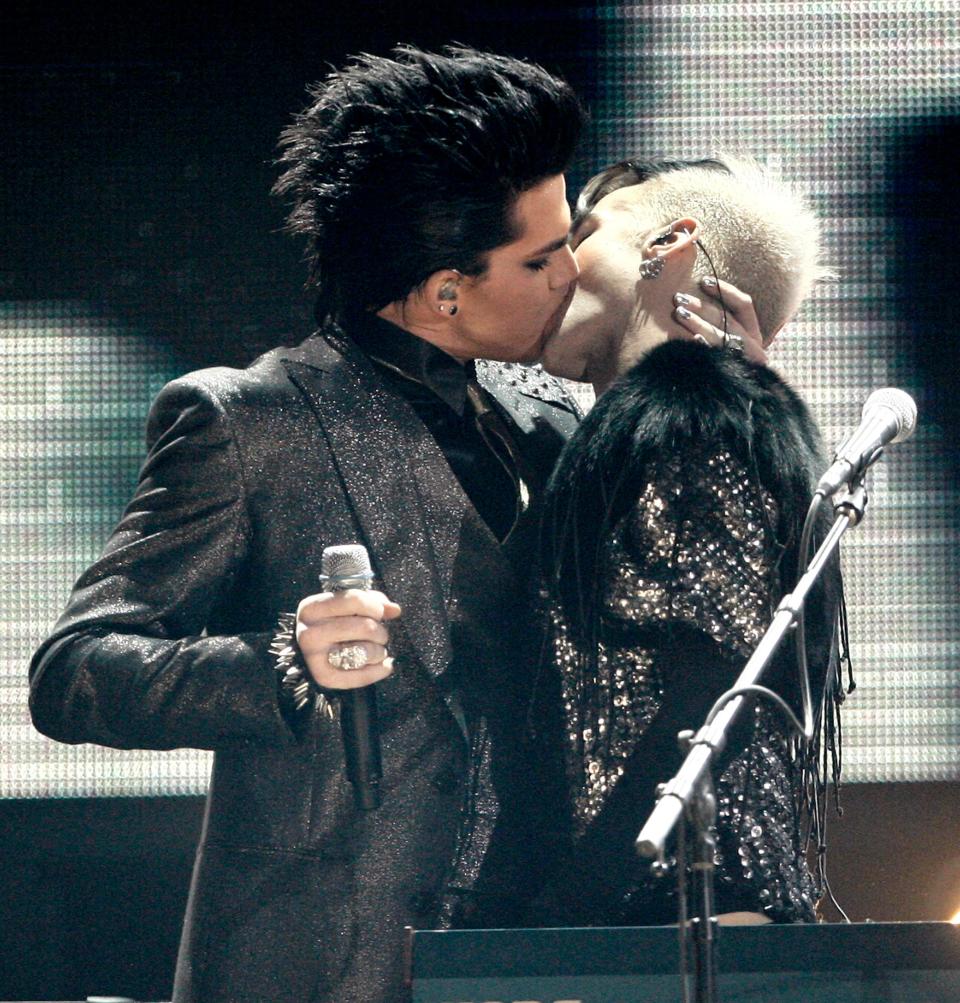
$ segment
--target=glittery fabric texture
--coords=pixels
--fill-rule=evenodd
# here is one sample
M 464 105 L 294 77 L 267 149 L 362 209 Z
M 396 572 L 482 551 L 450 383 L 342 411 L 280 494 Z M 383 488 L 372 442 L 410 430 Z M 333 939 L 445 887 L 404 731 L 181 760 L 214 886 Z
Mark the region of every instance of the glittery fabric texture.
M 655 470 L 631 514 L 610 534 L 600 565 L 604 619 L 638 629 L 683 623 L 706 632 L 727 655 L 748 657 L 770 619 L 770 600 L 775 584 L 771 555 L 764 546 L 764 529 L 775 516 L 772 498 L 755 490 L 726 450 L 704 458 L 702 479 L 693 489 L 687 482 L 687 464 L 693 457 L 669 461 Z M 671 681 L 660 679 L 655 649 L 641 644 L 622 646 L 597 639 L 596 671 L 586 674 L 575 668 L 584 660 L 565 628 L 558 608 L 552 611 L 571 749 L 570 772 L 574 779 L 576 815 L 581 828 L 598 813 L 657 710 Z M 697 519 L 686 518 L 686 512 L 696 512 Z
M 716 646 L 717 657 L 729 667 L 728 686 L 767 628 L 780 589 L 769 528 L 777 523 L 776 505 L 726 449 L 704 455 L 672 459 L 650 471 L 650 480 L 630 514 L 615 528 L 604 546 L 600 564 L 603 630 L 592 655 L 582 650 L 564 621 L 562 610 L 556 603 L 550 609 L 554 663 L 560 674 L 575 833 L 581 835 L 601 812 L 634 756 L 643 753 L 643 735 L 675 688 L 675 680 L 664 674 L 654 636 L 662 645 L 678 625 L 707 634 Z M 767 710 L 755 711 L 749 744 L 735 756 L 717 781 L 719 839 L 717 882 L 726 888 L 749 889 L 756 906 L 777 919 L 813 919 L 815 896 L 813 884 L 799 849 L 794 770 L 779 719 Z M 690 482 L 690 468 L 698 471 L 695 485 Z
M 510 579 L 511 562 L 489 534 L 465 547 L 464 530 L 478 520 L 439 447 L 413 410 L 381 381 L 367 358 L 335 331 L 294 348 L 271 351 L 246 370 L 212 369 L 187 375 L 164 388 L 150 412 L 147 459 L 135 494 L 101 556 L 78 581 L 66 610 L 32 664 L 31 709 L 38 729 L 65 742 L 96 742 L 123 748 L 200 747 L 215 751 L 202 846 L 198 855 L 175 981 L 174 1003 L 329 1003 L 394 1003 L 403 996 L 403 929 L 437 924 L 455 860 L 464 861 L 457 880 L 469 885 L 483 854 L 497 806 L 486 798 L 487 777 L 499 759 L 478 760 L 462 713 L 470 680 L 452 679 L 454 664 L 475 662 L 452 641 L 453 626 L 477 621 L 457 614 L 454 597 L 472 587 L 482 608 L 523 599 L 477 570 L 484 555 Z M 274 653 L 277 618 L 320 589 L 318 578 L 326 545 L 365 543 L 380 586 L 404 611 L 389 627 L 396 671 L 378 685 L 383 767 L 383 805 L 377 812 L 357 813 L 345 779 L 340 727 L 309 700 L 298 709 L 285 700 Z M 575 418 L 564 405 L 533 399 L 516 409 L 522 391 L 499 380 L 492 391 L 508 415 L 516 410 L 517 439 L 548 470 Z M 473 804 L 477 821 L 473 831 L 463 820 L 464 804 Z M 485 799 L 465 796 L 467 786 L 482 788 Z M 499 608 L 487 615 L 498 625 L 505 619 Z
M 715 699 L 730 686 L 762 637 L 784 590 L 784 557 L 796 543 L 796 519 L 804 507 L 805 463 L 817 463 L 803 408 L 772 372 L 671 348 L 646 362 L 598 403 L 565 452 L 551 488 L 555 553 L 564 556 L 545 589 L 550 670 L 560 707 L 571 846 L 541 901 L 564 923 L 635 923 L 671 921 L 672 882 L 651 882 L 647 867 L 633 862 L 632 842 L 653 804 L 655 786 L 670 779 L 683 759 L 675 738 L 682 728 L 699 728 Z M 762 703 L 745 707 L 713 772 L 718 803 L 716 871 L 718 911 L 756 911 L 779 921 L 813 920 L 818 892 L 802 849 L 802 771 L 781 713 Z M 770 446 L 752 420 L 748 394 L 760 401 L 752 415 L 780 419 L 773 435 L 787 439 L 787 447 Z M 789 693 L 792 661 L 781 652 L 762 682 Z M 700 421 L 714 404 L 711 393 L 733 412 L 728 421 Z M 675 366 L 698 363 L 699 379 L 690 378 L 688 398 Z M 762 477 L 754 451 L 765 463 Z

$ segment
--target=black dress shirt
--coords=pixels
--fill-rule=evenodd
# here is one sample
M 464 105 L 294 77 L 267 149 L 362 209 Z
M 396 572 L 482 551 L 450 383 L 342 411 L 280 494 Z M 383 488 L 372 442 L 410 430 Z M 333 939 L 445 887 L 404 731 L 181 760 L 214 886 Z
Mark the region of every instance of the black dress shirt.
M 509 417 L 496 409 L 499 435 L 485 434 L 478 425 L 475 395 L 477 389 L 473 362 L 463 363 L 430 343 L 374 315 L 370 315 L 351 328 L 351 338 L 374 362 L 386 383 L 409 403 L 436 441 L 465 492 L 482 519 L 501 542 L 509 535 L 517 520 L 521 505 L 520 479 L 515 459 L 517 455 L 509 443 L 510 426 Z M 495 407 L 492 401 L 484 401 L 491 407 Z

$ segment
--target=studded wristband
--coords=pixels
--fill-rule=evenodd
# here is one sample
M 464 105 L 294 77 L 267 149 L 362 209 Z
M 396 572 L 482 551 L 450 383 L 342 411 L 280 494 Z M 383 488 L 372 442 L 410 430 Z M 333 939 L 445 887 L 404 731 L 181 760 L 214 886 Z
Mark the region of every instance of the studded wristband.
M 282 613 L 279 619 L 278 627 L 270 646 L 270 652 L 273 656 L 278 674 L 281 698 L 296 714 L 300 714 L 313 701 L 316 710 L 331 718 L 334 718 L 334 707 L 325 691 L 317 685 L 307 670 L 296 640 L 296 613 Z

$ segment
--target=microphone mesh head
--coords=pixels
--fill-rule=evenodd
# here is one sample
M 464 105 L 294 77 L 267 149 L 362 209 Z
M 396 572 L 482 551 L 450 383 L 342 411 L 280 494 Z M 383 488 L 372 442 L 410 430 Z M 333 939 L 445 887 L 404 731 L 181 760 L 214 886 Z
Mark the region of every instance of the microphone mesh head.
M 899 430 L 890 443 L 896 443 L 906 440 L 912 435 L 916 427 L 917 415 L 917 406 L 911 396 L 899 388 L 888 387 L 874 391 L 867 399 L 863 407 L 862 416 L 866 416 L 868 410 L 880 407 L 885 408 L 894 413 L 897 419 Z
M 372 577 L 372 570 L 367 550 L 363 545 L 353 544 L 326 547 L 322 553 L 321 570 L 324 576 L 334 579 L 361 577 Z

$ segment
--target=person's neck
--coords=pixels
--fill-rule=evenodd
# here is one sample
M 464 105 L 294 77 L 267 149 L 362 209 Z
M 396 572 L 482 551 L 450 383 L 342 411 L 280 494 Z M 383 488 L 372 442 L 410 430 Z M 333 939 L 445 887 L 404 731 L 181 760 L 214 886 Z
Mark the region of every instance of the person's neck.
M 650 351 L 668 339 L 668 332 L 666 327 L 651 316 L 641 328 L 625 333 L 613 347 L 612 351 L 604 358 L 591 367 L 589 377 L 597 397 L 622 375 L 631 369 Z
M 470 360 L 451 351 L 447 333 L 443 326 L 433 318 L 430 311 L 417 302 L 412 303 L 408 300 L 391 303 L 376 312 L 377 316 L 401 328 L 410 334 L 430 343 L 462 364 Z

